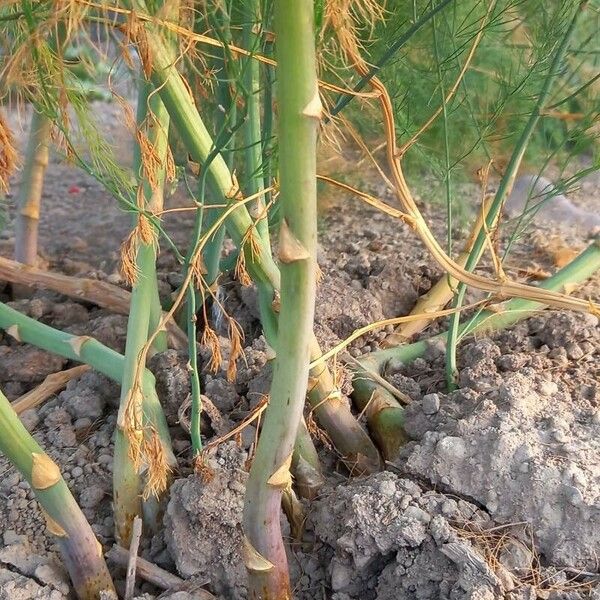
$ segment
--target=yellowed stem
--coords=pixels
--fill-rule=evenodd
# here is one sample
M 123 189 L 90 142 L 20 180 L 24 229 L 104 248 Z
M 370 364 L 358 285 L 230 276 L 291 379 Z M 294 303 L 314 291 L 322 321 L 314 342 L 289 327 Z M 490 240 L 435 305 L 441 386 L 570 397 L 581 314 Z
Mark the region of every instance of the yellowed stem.
M 444 274 L 430 290 L 419 299 L 411 311 L 409 315 L 435 313 L 441 310 L 452 300 L 458 283 L 457 279 Z M 407 321 L 397 326 L 393 334 L 387 337 L 382 345 L 386 348 L 404 343 L 427 327 L 432 322 L 428 317 L 420 320 Z M 457 265 L 464 267 L 480 230 L 484 225 L 489 205 L 489 199 L 485 199 L 483 208 L 479 213 L 470 235 L 462 251 L 456 260 Z

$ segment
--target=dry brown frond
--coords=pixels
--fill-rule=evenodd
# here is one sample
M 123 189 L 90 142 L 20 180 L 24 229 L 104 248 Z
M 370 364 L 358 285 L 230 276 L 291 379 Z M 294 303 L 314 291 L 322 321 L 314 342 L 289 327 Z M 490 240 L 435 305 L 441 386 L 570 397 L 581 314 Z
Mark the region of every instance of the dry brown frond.
M 249 275 L 246 269 L 245 265 L 246 261 L 244 251 L 240 251 L 237 259 L 235 268 L 234 275 L 238 280 L 242 286 L 246 287 L 252 284 L 252 280 Z
M 473 521 L 461 512 L 460 519 L 451 523 L 452 527 L 461 538 L 468 540 L 481 555 L 492 570 L 498 574 L 498 569 L 502 569 L 502 553 L 506 551 L 511 552 L 512 547 L 522 547 L 530 554 L 531 558 L 528 564 L 518 571 L 511 570 L 509 574 L 514 583 L 515 587 L 528 586 L 535 586 L 539 598 L 548 597 L 551 591 L 563 592 L 576 591 L 589 591 L 593 587 L 593 582 L 580 580 L 580 576 L 596 578 L 596 574 L 569 568 L 562 570 L 566 577 L 556 578 L 562 573 L 553 569 L 547 571 L 542 567 L 539 554 L 536 549 L 535 541 L 530 524 L 524 521 L 499 525 L 493 527 L 489 527 Z
M 253 261 L 256 261 L 260 256 L 260 246 L 256 237 L 254 226 L 248 232 L 246 241 L 249 243 L 250 248 Z
M 156 229 L 145 215 L 140 214 L 138 219 L 138 223 L 136 228 L 139 232 L 139 237 L 141 242 L 145 244 L 150 244 L 156 246 L 158 242 L 157 232 Z
M 138 26 L 144 23 L 153 23 L 156 27 L 163 28 L 165 34 L 175 34 L 182 44 L 178 58 L 184 55 L 190 56 L 190 52 L 195 57 L 204 55 L 194 52 L 193 45 L 201 43 L 214 48 L 222 48 L 224 43 L 207 35 L 194 32 L 191 28 L 141 12 L 135 12 L 130 9 L 112 5 L 109 11 L 114 15 L 120 15 L 131 19 L 133 15 Z M 136 40 L 135 36 L 137 32 L 136 27 L 126 24 L 115 23 L 114 26 L 126 35 L 124 43 L 120 45 L 124 48 L 132 42 L 141 43 L 140 53 L 146 57 L 143 61 L 146 65 L 151 67 L 147 40 Z M 228 49 L 237 56 L 247 56 L 267 65 L 276 66 L 276 61 L 257 53 L 239 47 L 228 43 Z M 338 93 L 342 93 L 364 98 L 375 97 L 372 92 L 357 92 L 342 86 L 319 80 L 319 87 Z M 92 9 L 104 9 L 103 3 L 92 0 L 73 0 Z M 378 6 L 378 12 L 383 14 L 383 10 L 372 0 L 356 0 L 357 4 L 366 4 Z M 189 44 L 192 49 L 188 50 L 185 44 Z M 183 83 L 189 86 L 188 82 L 182 79 Z M 369 10 L 365 10 L 365 14 L 370 14 Z M 139 36 L 144 37 L 143 31 Z M 128 56 L 124 55 L 124 61 Z M 361 18 L 359 20 L 369 21 Z
M 147 181 L 150 187 L 153 191 L 157 189 L 159 184 L 159 172 L 163 165 L 161 158 L 155 146 L 140 127 L 136 129 L 136 138 L 140 152 L 140 171 L 139 175 L 142 179 Z
M 210 349 L 211 353 L 211 357 L 207 368 L 212 372 L 215 373 L 220 369 L 222 362 L 222 356 L 220 347 L 218 337 L 214 330 L 206 323 L 201 339 L 201 343 Z
M 55 24 L 59 22 L 65 27 L 65 38 L 70 39 L 77 34 L 83 29 L 82 24 L 88 9 L 76 0 L 53 0 L 52 16 Z
M 172 470 L 168 460 L 162 440 L 154 428 L 151 428 L 145 432 L 142 453 L 143 457 L 147 462 L 147 477 L 142 496 L 145 501 L 152 496 L 159 497 L 167 488 L 169 476 Z
M 133 229 L 122 244 L 120 250 L 120 272 L 123 278 L 128 285 L 133 286 L 137 280 L 139 272 L 136 261 L 137 257 L 138 243 L 138 238 L 136 233 L 136 229 Z
M 0 192 L 8 192 L 9 178 L 16 168 L 18 156 L 14 143 L 14 138 L 2 113 L 0 111 Z
M 154 143 L 149 137 L 149 133 L 153 128 L 157 129 L 163 127 L 149 107 L 144 121 L 138 125 L 130 102 L 117 93 L 113 91 L 113 96 L 121 107 L 123 122 L 136 140 L 140 155 L 140 168 L 136 176 L 141 180 L 147 181 L 152 191 L 156 191 L 159 187 L 161 182 L 160 173 L 164 168 L 167 180 L 172 181 L 175 176 L 175 165 L 169 148 L 165 161 L 161 156 Z M 138 189 L 137 204 L 142 209 L 147 203 L 142 190 Z
M 346 63 L 352 66 L 367 66 L 361 55 L 362 45 L 358 38 L 360 29 L 366 27 L 372 32 L 376 22 L 384 19 L 384 7 L 376 0 L 327 0 L 325 7 L 323 25 L 321 35 L 322 39 L 327 30 L 331 30 L 335 40 L 337 48 Z
M 124 279 L 129 285 L 133 286 L 137 280 L 139 274 L 139 270 L 137 264 L 137 256 L 140 243 L 157 245 L 158 241 L 156 229 L 145 215 L 140 214 L 138 218 L 138 222 L 136 226 L 129 234 L 121 246 L 120 253 L 120 270 Z
M 142 68 L 147 79 L 151 78 L 152 70 L 152 64 L 151 53 L 147 38 L 146 32 L 144 24 L 140 19 L 135 11 L 127 11 L 127 19 L 125 23 L 121 28 L 124 35 L 124 39 L 123 48 L 124 48 L 123 57 L 126 62 L 129 62 L 125 55 L 127 52 L 127 46 L 132 43 L 136 45 Z
M 203 450 L 196 458 L 194 462 L 194 469 L 196 473 L 200 478 L 203 483 L 209 483 L 213 480 L 215 476 L 215 472 L 213 468 L 208 464 L 207 457 L 207 452 Z
M 193 274 L 194 284 L 197 289 L 203 290 L 206 286 L 203 276 L 208 273 L 203 257 L 202 253 L 198 253 L 193 259 L 190 264 L 190 268 Z
M 51 52 L 46 41 L 47 38 L 55 38 L 56 26 L 59 18 L 53 12 L 51 16 L 47 16 L 36 23 L 25 23 L 25 19 L 20 19 L 14 22 L 17 29 L 14 33 L 13 39 L 8 39 L 9 46 L 5 55 L 0 75 L 3 85 L 3 93 L 11 87 L 11 93 L 15 94 L 19 99 L 28 98 L 39 91 L 41 81 L 50 81 L 63 66 L 62 60 Z M 6 0 L 0 3 L 4 6 Z
M 320 125 L 320 132 L 323 145 L 329 147 L 338 155 L 343 155 L 344 150 L 347 145 L 347 139 L 341 126 L 339 115 L 331 115 L 330 110 L 335 102 L 326 94 L 322 94 L 322 102 L 323 118 Z
M 13 86 L 18 89 L 27 86 L 29 80 L 32 76 L 30 48 L 25 44 L 21 44 L 20 46 L 11 48 L 11 56 L 6 58 L 6 62 L 0 72 L 0 79 L 8 86 Z M 23 94 L 17 94 L 18 101 L 23 101 Z
M 233 317 L 229 317 L 229 337 L 231 344 L 230 354 L 228 362 L 227 373 L 227 380 L 230 382 L 234 382 L 237 374 L 237 361 L 240 356 L 243 356 L 243 351 L 242 342 L 244 338 L 243 332 L 239 324 Z
M 135 381 L 129 392 L 125 402 L 124 419 L 122 426 L 124 434 L 129 444 L 129 457 L 136 470 L 140 467 L 142 461 L 144 440 L 142 409 L 143 399 L 143 393 L 139 384 Z

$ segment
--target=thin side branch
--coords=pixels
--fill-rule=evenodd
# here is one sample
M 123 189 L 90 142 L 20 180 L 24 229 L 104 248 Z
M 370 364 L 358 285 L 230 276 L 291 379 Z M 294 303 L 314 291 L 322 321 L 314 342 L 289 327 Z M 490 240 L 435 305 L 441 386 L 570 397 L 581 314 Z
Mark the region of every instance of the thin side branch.
M 446 96 L 442 103 L 431 116 L 408 141 L 401 146 L 398 151 L 398 158 L 402 158 L 410 148 L 427 129 L 432 125 L 442 112 L 444 107 L 448 105 L 456 93 L 469 67 L 478 47 L 490 17 L 496 4 L 495 2 L 491 2 L 482 24 L 475 38 L 461 70 L 454 84 Z

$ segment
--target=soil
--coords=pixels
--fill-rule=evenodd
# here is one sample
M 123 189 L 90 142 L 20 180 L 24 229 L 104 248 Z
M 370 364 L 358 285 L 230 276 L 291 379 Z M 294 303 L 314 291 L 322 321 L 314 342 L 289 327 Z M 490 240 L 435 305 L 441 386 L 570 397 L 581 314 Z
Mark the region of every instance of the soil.
M 566 600 L 600 599 L 600 330 L 596 316 L 546 311 L 503 332 L 465 341 L 459 352 L 460 389 L 445 393 L 443 360 L 439 346 L 411 364 L 388 363 L 384 377 L 413 399 L 406 411 L 406 430 L 410 440 L 386 471 L 358 480 L 350 480 L 330 448 L 317 441 L 327 472 L 327 484 L 307 509 L 303 539 L 293 541 L 284 517 L 295 596 L 299 599 Z M 150 363 L 168 420 L 179 464 L 158 533 L 142 540 L 140 555 L 186 579 L 187 589 L 165 595 L 147 582 L 136 588 L 140 599 L 191 600 L 196 586 L 204 586 L 219 598 L 246 598 L 246 578 L 241 555 L 241 515 L 247 470 L 256 430 L 248 426 L 236 440 L 221 443 L 209 458 L 211 477 L 194 473 L 184 407 L 190 391 L 186 353 L 172 350 L 153 356 Z M 358 328 L 381 319 L 405 314 L 442 274 L 409 228 L 350 197 L 339 197 L 320 216 L 319 264 L 323 275 L 319 285 L 315 329 L 323 348 L 330 348 Z M 118 386 L 93 370 L 70 382 L 66 389 L 21 416 L 25 424 L 58 465 L 106 551 L 114 543 L 111 510 L 112 442 L 119 396 Z M 54 156 L 48 169 L 40 234 L 43 257 L 50 269 L 119 283 L 118 248 L 128 232 L 130 219 L 100 185 Z M 69 584 L 30 488 L 8 462 L 0 457 L 0 523 L 4 545 L 0 550 L 0 599 L 69 598 Z M 228 383 L 224 372 L 202 371 L 202 390 L 215 407 L 203 417 L 203 434 L 209 443 L 244 419 L 270 389 L 270 351 L 260 333 L 254 290 L 226 278 L 219 291 L 223 306 L 243 327 L 245 360 L 239 362 L 237 380 Z M 544 207 L 536 214 L 535 228 L 519 239 L 505 265 L 508 275 L 520 279 L 553 271 L 565 252 L 580 251 L 597 231 L 596 208 L 600 199 L 600 174 L 592 174 L 554 210 Z M 11 301 L 9 285 L 2 285 L 0 299 L 33 318 L 79 335 L 91 335 L 118 351 L 124 350 L 127 318 L 55 293 L 36 291 L 28 299 Z M 71 366 L 69 362 L 0 334 L 0 387 L 11 401 L 36 386 L 49 374 Z M 161 296 L 167 299 L 179 283 L 176 260 L 165 246 L 158 261 Z M 445 239 L 444 212 L 428 198 L 420 200 L 426 218 L 439 240 Z M 378 349 L 391 328 L 367 334 L 349 346 L 354 357 Z M 183 244 L 191 228 L 189 213 L 173 213 L 165 226 L 178 244 Z M 1 235 L 0 253 L 11 257 L 12 198 L 8 199 L 9 223 Z M 507 207 L 508 217 L 521 204 L 529 180 L 521 179 Z M 598 300 L 600 276 L 596 275 L 576 293 Z M 365 176 L 364 188 L 394 205 L 393 196 Z M 463 194 L 474 206 L 481 194 L 475 184 L 465 184 Z M 112 128 L 115 146 L 122 149 L 130 142 L 125 132 Z M 218 331 L 225 362 L 230 348 L 223 325 Z M 170 206 L 185 206 L 185 194 L 177 191 L 169 200 Z M 422 338 L 445 328 L 444 321 L 431 325 Z M 115 107 L 99 103 L 108 124 Z M 457 244 L 469 233 L 466 224 L 455 233 Z M 199 360 L 205 368 L 211 355 L 203 348 Z M 490 273 L 492 261 L 485 259 L 480 270 Z M 124 573 L 112 565 L 119 587 Z

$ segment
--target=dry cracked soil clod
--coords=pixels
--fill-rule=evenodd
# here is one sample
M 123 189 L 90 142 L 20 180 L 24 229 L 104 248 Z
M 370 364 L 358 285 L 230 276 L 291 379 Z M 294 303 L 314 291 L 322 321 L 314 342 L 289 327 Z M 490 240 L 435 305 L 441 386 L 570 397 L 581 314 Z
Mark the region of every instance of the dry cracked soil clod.
M 600 427 L 598 365 L 600 350 L 600 332 L 597 316 L 548 314 L 530 320 L 528 340 L 540 347 L 516 352 L 506 352 L 488 339 L 472 343 L 463 350 L 463 368 L 460 373 L 461 389 L 449 395 L 440 394 L 440 410 L 428 415 L 422 401 L 413 403 L 407 410 L 406 428 L 413 440 L 403 450 L 397 465 L 407 474 L 425 478 L 432 483 L 474 500 L 485 507 L 497 523 L 527 522 L 531 527 L 537 550 L 551 565 L 593 571 L 597 569 L 598 534 L 600 522 Z M 577 359 L 566 372 L 560 372 L 559 367 L 570 354 Z M 511 333 L 498 336 L 510 341 Z

